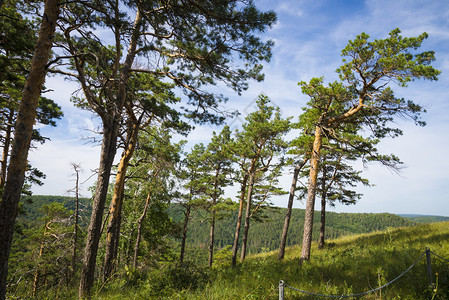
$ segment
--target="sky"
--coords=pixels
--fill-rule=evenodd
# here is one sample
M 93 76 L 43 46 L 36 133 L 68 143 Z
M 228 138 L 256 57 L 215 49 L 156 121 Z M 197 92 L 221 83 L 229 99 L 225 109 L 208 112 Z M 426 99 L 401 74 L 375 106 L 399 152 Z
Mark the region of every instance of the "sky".
M 400 157 L 406 168 L 397 174 L 378 164 L 371 164 L 366 168 L 356 165 L 375 186 L 356 190 L 364 195 L 355 206 L 338 205 L 330 210 L 338 212 L 349 212 L 444 215 L 449 217 L 449 150 L 449 102 L 447 94 L 449 86 L 449 3 L 445 0 L 428 1 L 396 0 L 345 1 L 341 0 L 299 0 L 283 1 L 255 0 L 256 5 L 262 10 L 275 10 L 279 19 L 272 28 L 263 34 L 263 38 L 273 40 L 275 44 L 271 61 L 264 65 L 265 80 L 261 83 L 250 82 L 249 89 L 240 96 L 225 88 L 221 92 L 229 98 L 225 108 L 240 110 L 240 119 L 229 119 L 228 124 L 237 129 L 246 114 L 252 111 L 255 99 L 262 93 L 268 96 L 275 105 L 279 106 L 284 116 L 297 118 L 308 100 L 297 85 L 298 81 L 308 81 L 313 77 L 324 76 L 326 83 L 338 79 L 335 71 L 341 64 L 341 49 L 359 34 L 365 32 L 373 38 L 385 38 L 392 29 L 400 28 L 403 36 L 416 36 L 426 31 L 430 37 L 422 45 L 421 50 L 435 50 L 437 59 L 433 66 L 442 71 L 438 81 L 414 81 L 406 88 L 394 87 L 396 95 L 412 100 L 426 108 L 427 112 L 423 117 L 428 126 L 418 128 L 409 120 L 397 119 L 397 124 L 404 132 L 403 136 L 382 141 L 379 147 L 380 152 L 388 154 L 393 153 Z M 59 77 L 49 77 L 45 86 L 53 91 L 44 95 L 56 101 L 62 108 L 65 115 L 56 128 L 46 127 L 41 128 L 42 134 L 52 139 L 31 152 L 29 157 L 31 164 L 47 174 L 44 185 L 32 187 L 35 195 L 71 195 L 68 191 L 75 186 L 71 162 L 82 166 L 81 181 L 87 180 L 98 166 L 100 147 L 87 139 L 98 127 L 99 121 L 89 113 L 76 108 L 70 103 L 70 96 L 77 88 L 76 84 Z M 221 129 L 206 125 L 195 129 L 188 137 L 189 146 L 199 142 L 207 143 L 213 132 Z M 288 190 L 291 179 L 291 170 L 286 168 L 281 184 Z M 87 189 L 95 181 L 95 176 L 82 185 L 82 196 L 89 197 Z M 273 200 L 276 206 L 286 206 L 287 197 Z M 296 201 L 295 207 L 305 208 L 304 201 Z

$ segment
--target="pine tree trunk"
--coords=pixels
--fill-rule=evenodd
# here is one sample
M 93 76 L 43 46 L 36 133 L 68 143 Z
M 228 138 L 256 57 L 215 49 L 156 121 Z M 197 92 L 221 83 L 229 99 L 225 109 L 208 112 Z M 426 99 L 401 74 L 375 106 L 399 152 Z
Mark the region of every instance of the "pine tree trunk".
M 141 239 L 141 235 L 142 225 L 147 213 L 151 197 L 151 193 L 149 190 L 146 200 L 145 204 L 144 209 L 141 216 L 138 220 L 136 243 L 135 242 L 133 261 L 133 268 L 136 269 L 137 267 L 138 250 L 139 250 Z
M 318 249 L 322 249 L 324 248 L 325 240 L 325 227 L 326 209 L 326 198 L 324 192 L 321 199 L 321 216 L 320 233 Z
M 215 193 L 212 200 L 212 214 L 210 231 L 209 252 L 209 267 L 211 267 L 213 263 L 214 242 L 215 222 L 216 216 L 216 212 L 215 207 L 217 203 L 217 199 L 218 197 L 216 193 L 217 193 L 218 187 L 218 179 L 220 172 L 220 168 L 219 166 L 216 170 L 214 181 L 214 193 Z
M 83 268 L 81 274 L 79 290 L 79 298 L 90 296 L 90 291 L 94 283 L 96 259 L 101 232 L 101 228 L 110 175 L 113 162 L 116 152 L 116 146 L 121 116 L 126 98 L 126 85 L 128 81 L 136 52 L 137 42 L 140 35 L 140 30 L 142 17 L 139 9 L 137 10 L 127 55 L 123 67 L 117 97 L 113 106 L 114 107 L 108 116 L 104 115 L 102 119 L 103 123 L 103 140 L 100 161 L 99 171 L 92 212 L 84 254 L 83 263 Z
M 319 169 L 320 152 L 321 148 L 322 138 L 322 131 L 321 127 L 317 126 L 315 131 L 315 135 L 312 154 L 311 157 L 311 164 L 309 176 L 308 191 L 306 204 L 306 208 L 304 225 L 303 242 L 301 256 L 301 261 L 308 260 L 310 259 L 311 246 L 313 229 L 313 219 L 315 199 L 317 180 Z
M 87 297 L 94 282 L 96 260 L 101 232 L 104 210 L 108 188 L 110 174 L 113 162 L 116 152 L 116 143 L 119 125 L 117 121 L 112 121 L 110 125 L 104 119 L 103 124 L 104 131 L 103 136 L 103 140 L 100 158 L 100 165 L 97 182 L 96 190 L 94 195 L 92 211 L 84 253 L 83 262 L 83 268 L 81 274 L 79 293 L 79 298 Z
M 185 251 L 186 239 L 188 227 L 189 219 L 190 218 L 191 206 L 190 204 L 187 204 L 186 208 L 185 217 L 183 228 L 183 232 L 181 244 L 180 258 L 179 260 L 180 264 L 182 264 L 184 259 Z
M 253 188 L 254 184 L 255 174 L 254 172 L 251 172 L 249 176 L 249 181 L 246 202 L 245 223 L 243 233 L 242 245 L 241 256 L 241 261 L 243 262 L 246 256 L 247 246 L 248 236 L 250 224 L 250 219 L 252 199 Z
M 44 232 L 43 235 L 42 239 L 38 256 L 38 262 L 36 268 L 36 270 L 33 282 L 33 290 L 32 294 L 34 298 L 35 297 L 37 293 L 38 285 L 39 287 L 40 270 L 41 264 L 40 266 L 39 260 L 42 256 L 44 250 L 45 244 L 45 238 L 47 231 L 47 227 L 48 229 L 51 222 L 47 223 L 49 224 L 45 224 Z
M 248 176 L 249 175 L 245 174 L 242 182 L 241 189 L 241 193 L 239 207 L 237 222 L 236 227 L 235 235 L 232 252 L 232 267 L 235 267 L 237 258 L 238 245 L 240 234 L 241 223 L 243 214 L 244 200 Z
M 322 249 L 324 247 L 325 241 L 325 225 L 326 205 L 326 192 L 327 194 L 326 186 L 326 182 L 327 174 L 326 169 L 324 166 L 322 174 L 321 195 L 321 213 L 320 232 L 318 249 Z
M 108 280 L 114 271 L 114 266 L 117 256 L 118 246 L 119 242 L 121 214 L 122 210 L 124 194 L 124 188 L 127 168 L 134 152 L 137 141 L 139 122 L 138 122 L 131 125 L 130 135 L 127 147 L 123 153 L 118 167 L 115 185 L 114 186 L 113 197 L 111 203 L 109 215 L 109 221 L 106 233 L 106 248 L 104 266 L 103 280 L 104 282 Z
M 8 159 L 10 147 L 11 138 L 13 122 L 14 111 L 15 110 L 11 109 L 10 110 L 7 121 L 6 122 L 6 127 L 4 139 L 5 141 L 3 147 L 3 151 L 1 164 L 0 171 L 0 198 L 5 184 L 6 178 L 6 172 L 8 163 Z
M 215 221 L 215 217 L 216 213 L 214 209 L 212 212 L 211 226 L 210 228 L 210 232 L 209 251 L 209 257 L 208 264 L 209 262 L 209 267 L 211 267 L 213 263 L 213 257 L 214 243 L 214 239 Z
M 77 248 L 78 232 L 78 228 L 79 208 L 79 170 L 75 167 L 76 176 L 75 195 L 75 210 L 74 214 L 75 218 L 74 227 L 74 233 L 73 240 L 74 238 L 73 247 L 72 262 L 71 264 L 72 270 L 72 274 L 73 276 L 76 272 L 76 264 Z
M 59 0 L 47 0 L 45 3 L 43 18 L 31 64 L 31 69 L 24 88 L 17 118 L 15 132 L 15 137 L 12 146 L 10 161 L 8 168 L 5 185 L 0 206 L 0 300 L 4 300 L 6 296 L 8 261 L 13 234 L 15 221 L 17 214 L 19 201 L 24 180 L 28 154 L 31 138 L 33 125 L 35 121 L 37 107 L 41 89 L 45 79 L 47 65 L 55 33 L 56 23 L 59 13 Z
M 297 164 L 295 167 L 292 180 L 291 188 L 290 188 L 288 204 L 284 224 L 283 230 L 281 236 L 281 240 L 279 249 L 278 260 L 282 260 L 284 258 L 288 232 L 291 216 L 293 204 L 296 188 L 298 175 L 303 166 L 305 165 L 309 158 L 305 158 L 301 164 Z

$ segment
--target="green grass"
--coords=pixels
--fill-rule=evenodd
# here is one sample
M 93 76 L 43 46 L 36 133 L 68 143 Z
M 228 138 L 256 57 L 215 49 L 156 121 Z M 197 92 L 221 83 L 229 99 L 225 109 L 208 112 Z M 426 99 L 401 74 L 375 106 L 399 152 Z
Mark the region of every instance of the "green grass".
M 449 258 L 449 222 L 417 225 L 413 227 L 390 229 L 386 231 L 347 237 L 329 241 L 325 249 L 319 251 L 314 243 L 311 260 L 300 265 L 300 247 L 292 247 L 287 250 L 286 257 L 282 262 L 277 262 L 277 251 L 252 256 L 235 268 L 223 267 L 211 270 L 211 282 L 195 290 L 169 291 L 163 296 L 154 296 L 155 299 L 278 299 L 278 288 L 279 280 L 284 280 L 288 285 L 311 292 L 336 295 L 360 293 L 380 286 L 393 279 L 409 267 L 428 247 L 442 257 Z M 438 288 L 429 288 L 426 271 L 425 256 L 410 271 L 396 282 L 381 290 L 363 297 L 363 299 L 449 299 L 449 265 L 432 256 L 433 273 L 437 273 Z M 148 287 L 144 284 L 131 295 L 118 293 L 115 289 L 96 299 L 151 299 Z M 318 299 L 287 288 L 285 288 L 285 299 Z
M 422 224 L 411 227 L 399 228 L 367 234 L 349 236 L 334 240 L 329 240 L 325 249 L 318 250 L 317 245 L 313 244 L 311 260 L 300 265 L 300 246 L 287 248 L 285 260 L 277 262 L 277 251 L 263 253 L 251 256 L 234 268 L 229 268 L 229 255 L 220 252 L 221 264 L 211 269 L 199 267 L 193 264 L 188 264 L 181 268 L 171 264 L 164 265 L 158 270 L 130 270 L 121 274 L 120 279 L 95 289 L 93 299 L 238 299 L 278 299 L 278 286 L 280 280 L 293 287 L 311 292 L 330 295 L 354 294 L 364 292 L 380 286 L 392 280 L 414 263 L 427 247 L 444 258 L 449 258 L 449 222 Z M 425 255 L 413 268 L 397 281 L 381 290 L 359 298 L 344 298 L 348 299 L 449 299 L 449 264 L 432 255 L 432 266 L 434 286 L 430 288 L 427 277 Z M 320 299 L 285 287 L 285 299 Z M 72 298 L 68 295 L 59 298 Z

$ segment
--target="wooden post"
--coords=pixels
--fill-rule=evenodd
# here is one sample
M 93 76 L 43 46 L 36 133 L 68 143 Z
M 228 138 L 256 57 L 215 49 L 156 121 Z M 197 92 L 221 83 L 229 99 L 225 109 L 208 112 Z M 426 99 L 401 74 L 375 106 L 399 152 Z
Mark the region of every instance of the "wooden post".
M 426 248 L 426 253 L 427 271 L 427 275 L 429 283 L 429 286 L 432 286 L 433 284 L 433 280 L 431 264 L 431 260 L 430 249 L 428 248 Z
M 279 285 L 279 300 L 284 300 L 284 284 L 283 280 L 280 280 Z

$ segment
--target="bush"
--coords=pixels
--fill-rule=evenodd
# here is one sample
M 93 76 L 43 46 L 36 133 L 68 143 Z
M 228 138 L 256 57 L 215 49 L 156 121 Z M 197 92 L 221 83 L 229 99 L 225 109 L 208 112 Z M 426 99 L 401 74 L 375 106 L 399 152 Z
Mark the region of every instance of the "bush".
M 161 269 L 158 273 L 154 273 L 149 280 L 150 292 L 153 295 L 165 295 L 170 292 L 186 290 L 192 291 L 203 287 L 210 283 L 210 275 L 208 269 L 197 266 L 190 262 L 188 262 L 181 265 L 177 264 L 170 264 L 165 268 Z

